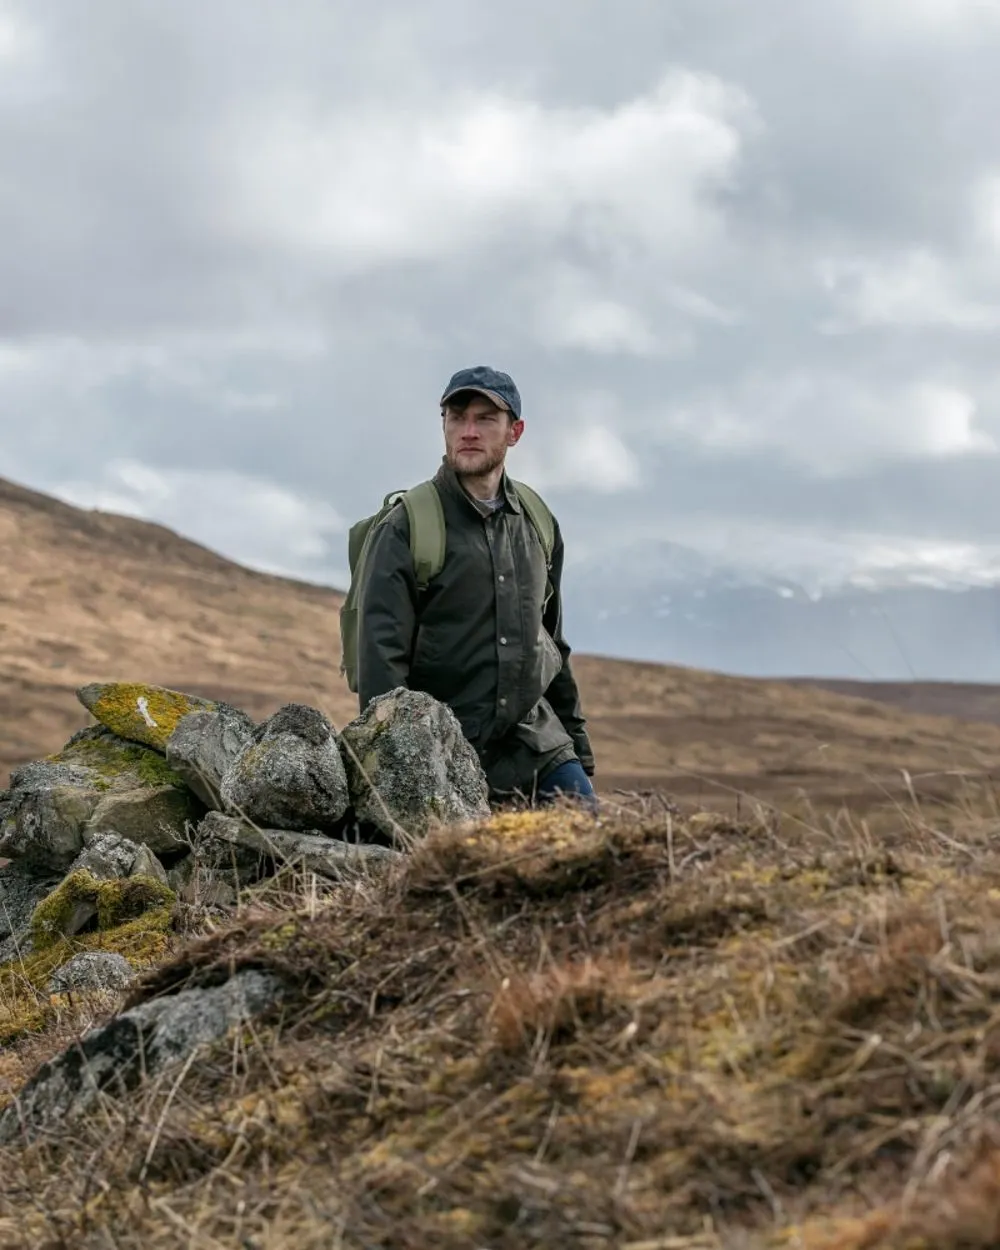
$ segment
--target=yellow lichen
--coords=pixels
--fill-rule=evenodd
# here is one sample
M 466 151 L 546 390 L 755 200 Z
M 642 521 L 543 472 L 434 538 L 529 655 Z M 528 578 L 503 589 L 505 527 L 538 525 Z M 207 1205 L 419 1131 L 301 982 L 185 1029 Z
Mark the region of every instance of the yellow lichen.
M 117 742 L 106 735 L 102 737 L 83 738 L 50 758 L 53 762 L 81 764 L 100 774 L 102 779 L 135 778 L 142 784 L 152 787 L 167 785 L 183 788 L 184 782 L 169 766 L 163 756 L 143 745 L 124 741 Z M 102 786 L 98 783 L 98 788 L 108 788 L 107 784 Z
M 92 694 L 86 704 L 96 719 L 121 737 L 163 750 L 180 720 L 193 711 L 216 708 L 216 703 L 153 685 L 123 682 L 103 684 L 95 698 Z
M 137 970 L 157 964 L 165 958 L 170 948 L 172 908 L 164 904 L 116 926 L 70 937 L 58 937 L 0 967 L 0 1046 L 24 1034 L 42 1031 L 53 1021 L 59 1005 L 48 994 L 47 985 L 54 971 L 80 952 L 106 951 L 121 954 Z
M 65 938 L 70 919 L 79 904 L 92 904 L 96 911 L 98 930 L 110 930 L 151 911 L 166 911 L 168 918 L 176 898 L 171 889 L 151 876 L 141 875 L 121 879 L 99 880 L 85 869 L 70 874 L 55 890 L 38 904 L 32 916 L 31 931 L 34 948 L 40 952 Z

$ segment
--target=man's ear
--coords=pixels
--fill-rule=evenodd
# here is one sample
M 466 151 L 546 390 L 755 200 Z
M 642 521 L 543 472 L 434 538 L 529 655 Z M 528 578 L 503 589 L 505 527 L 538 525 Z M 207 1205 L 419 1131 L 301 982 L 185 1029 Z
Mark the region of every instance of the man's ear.
M 510 423 L 508 439 L 508 445 L 512 447 L 519 441 L 524 431 L 525 422 L 519 419 Z

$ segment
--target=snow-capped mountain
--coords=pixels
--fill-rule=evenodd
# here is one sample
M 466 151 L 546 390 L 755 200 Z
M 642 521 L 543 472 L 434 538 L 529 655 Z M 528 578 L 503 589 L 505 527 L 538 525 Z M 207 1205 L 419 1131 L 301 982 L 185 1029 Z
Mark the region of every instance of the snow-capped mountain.
M 758 676 L 803 675 L 855 678 L 1000 681 L 1000 589 L 983 573 L 972 586 L 962 575 L 920 564 L 858 570 L 837 578 L 813 576 L 806 582 L 748 566 L 726 565 L 689 548 L 661 542 L 614 559 L 568 565 L 564 579 L 566 634 L 575 650 L 668 662 Z

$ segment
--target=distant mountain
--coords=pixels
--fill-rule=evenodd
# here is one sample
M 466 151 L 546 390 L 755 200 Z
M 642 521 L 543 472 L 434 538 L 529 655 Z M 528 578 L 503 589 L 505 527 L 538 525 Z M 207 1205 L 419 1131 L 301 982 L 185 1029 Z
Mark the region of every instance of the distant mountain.
M 846 583 L 821 590 L 762 572 L 719 565 L 698 553 L 672 544 L 660 544 L 616 562 L 568 569 L 565 582 L 566 632 L 575 650 L 758 676 L 808 675 L 826 678 L 1000 682 L 1000 587 L 968 586 L 944 581 L 928 586 L 926 572 L 900 573 L 861 585 Z

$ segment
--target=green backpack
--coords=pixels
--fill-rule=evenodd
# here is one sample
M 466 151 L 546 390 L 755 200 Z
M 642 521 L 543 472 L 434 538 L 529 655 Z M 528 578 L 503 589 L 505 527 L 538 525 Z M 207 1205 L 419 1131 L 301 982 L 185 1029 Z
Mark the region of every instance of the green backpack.
M 446 537 L 444 512 L 437 489 L 432 481 L 426 481 L 408 490 L 393 492 L 386 496 L 380 509 L 374 514 L 355 523 L 349 531 L 348 548 L 351 582 L 340 612 L 342 651 L 341 674 L 345 676 L 350 690 L 357 693 L 358 601 L 370 536 L 401 499 L 408 513 L 411 550 L 418 589 L 423 591 L 444 566 Z M 550 569 L 555 535 L 555 525 L 551 512 L 537 493 L 522 483 L 508 480 L 533 525 L 543 546 L 547 567 Z

